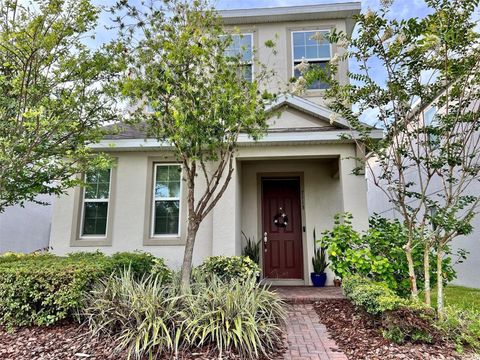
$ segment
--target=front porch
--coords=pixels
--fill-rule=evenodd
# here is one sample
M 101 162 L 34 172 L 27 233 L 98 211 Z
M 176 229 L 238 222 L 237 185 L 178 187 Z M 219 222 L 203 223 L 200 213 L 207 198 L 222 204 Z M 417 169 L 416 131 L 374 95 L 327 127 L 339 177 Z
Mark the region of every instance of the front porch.
M 291 304 L 311 304 L 323 299 L 341 299 L 345 298 L 342 292 L 341 287 L 330 286 L 322 287 L 300 286 L 272 286 L 271 290 L 277 293 L 286 303 Z

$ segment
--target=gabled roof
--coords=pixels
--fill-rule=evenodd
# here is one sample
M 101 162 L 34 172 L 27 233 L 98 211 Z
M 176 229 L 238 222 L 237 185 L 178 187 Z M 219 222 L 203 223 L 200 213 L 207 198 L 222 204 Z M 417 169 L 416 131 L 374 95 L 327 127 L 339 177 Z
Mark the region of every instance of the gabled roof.
M 267 107 L 267 111 L 273 111 L 281 108 L 285 106 L 290 107 L 314 117 L 318 118 L 327 122 L 330 122 L 330 118 L 332 114 L 331 110 L 325 107 L 305 99 L 298 96 L 289 94 L 280 96 L 274 103 Z M 350 129 L 346 120 L 342 118 L 338 118 L 338 120 L 334 121 L 331 125 L 341 129 Z
M 269 131 L 260 140 L 255 141 L 246 134 L 240 134 L 238 140 L 238 146 L 247 146 L 277 144 L 291 144 L 351 142 L 342 137 L 347 134 L 356 138 L 359 136 L 358 132 L 350 128 L 345 119 L 339 118 L 328 126 L 305 128 L 273 129 L 273 131 Z M 104 150 L 126 150 L 130 151 L 161 148 L 166 149 L 171 148 L 170 144 L 147 137 L 144 124 L 138 125 L 135 127 L 124 124 L 110 126 L 117 130 L 115 134 L 107 135 L 100 143 L 91 145 L 92 148 Z M 277 100 L 267 107 L 267 111 L 272 111 L 279 110 L 284 107 L 289 107 L 313 117 L 317 118 L 324 122 L 330 122 L 330 118 L 332 111 L 325 107 L 300 97 L 293 95 L 283 95 L 276 99 Z M 380 140 L 383 136 L 383 130 L 372 128 L 371 136 Z

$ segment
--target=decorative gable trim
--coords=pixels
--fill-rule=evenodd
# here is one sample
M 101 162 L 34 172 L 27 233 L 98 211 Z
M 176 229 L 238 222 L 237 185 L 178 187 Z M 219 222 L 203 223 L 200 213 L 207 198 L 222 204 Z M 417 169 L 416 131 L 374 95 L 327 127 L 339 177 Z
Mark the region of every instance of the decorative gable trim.
M 330 118 L 333 112 L 325 107 L 302 98 L 294 95 L 282 95 L 273 103 L 268 107 L 267 106 L 267 111 L 274 111 L 284 106 L 288 106 L 302 112 L 307 114 L 321 119 L 324 121 L 330 122 Z M 342 118 L 338 118 L 338 120 L 334 121 L 331 125 L 341 129 L 350 129 L 346 120 Z

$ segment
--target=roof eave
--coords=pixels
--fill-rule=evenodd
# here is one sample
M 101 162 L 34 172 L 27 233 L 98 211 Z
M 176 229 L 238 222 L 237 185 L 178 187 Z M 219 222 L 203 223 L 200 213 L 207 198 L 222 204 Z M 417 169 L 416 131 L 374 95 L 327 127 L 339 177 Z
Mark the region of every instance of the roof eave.
M 221 10 L 217 11 L 223 19 L 224 25 L 239 25 L 299 21 L 334 19 L 350 19 L 347 22 L 347 31 L 350 35 L 354 25 L 353 17 L 361 12 L 361 2 L 354 1 L 354 2 L 323 4 L 299 6 L 261 8 Z

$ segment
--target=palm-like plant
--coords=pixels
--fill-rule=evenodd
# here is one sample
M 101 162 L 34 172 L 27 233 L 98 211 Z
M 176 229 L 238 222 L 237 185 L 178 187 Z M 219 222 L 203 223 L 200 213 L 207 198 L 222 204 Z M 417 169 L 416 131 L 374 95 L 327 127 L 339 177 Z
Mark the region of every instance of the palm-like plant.
M 329 264 L 326 260 L 326 250 L 324 246 L 317 247 L 317 242 L 316 238 L 315 229 L 313 230 L 314 248 L 314 256 L 312 257 L 312 261 L 313 269 L 315 274 L 320 274 L 324 273 Z
M 250 238 L 250 237 L 245 236 L 247 235 L 242 231 L 242 236 L 244 237 L 245 241 L 245 246 L 243 249 L 243 254 L 241 255 L 248 257 L 257 264 L 261 263 L 260 262 L 260 245 L 261 241 L 260 240 L 256 242 L 255 241 L 255 240 Z

